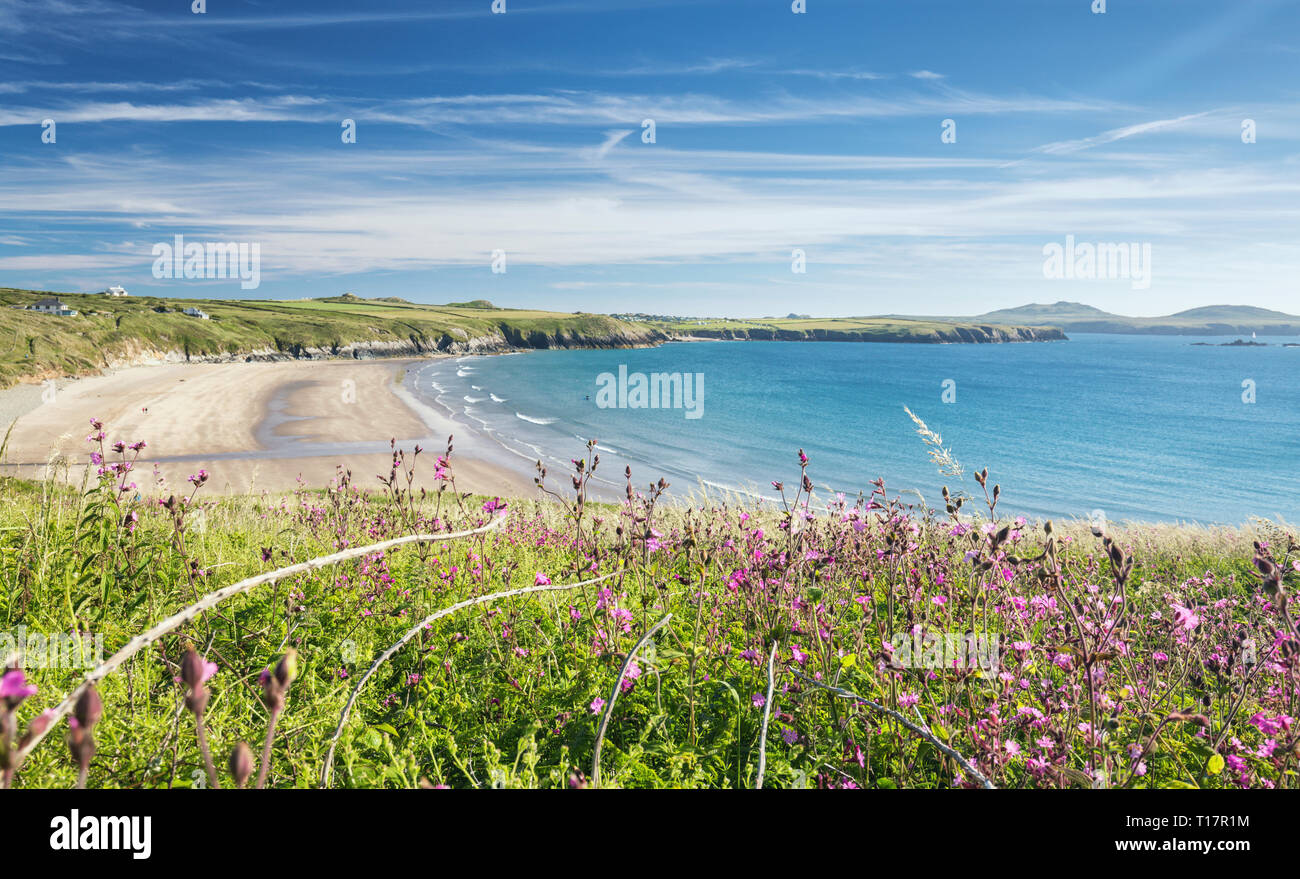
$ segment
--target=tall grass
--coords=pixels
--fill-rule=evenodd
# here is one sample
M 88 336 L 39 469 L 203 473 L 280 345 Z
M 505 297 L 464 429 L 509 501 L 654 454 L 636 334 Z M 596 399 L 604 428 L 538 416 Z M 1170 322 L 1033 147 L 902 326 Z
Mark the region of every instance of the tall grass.
M 441 490 L 419 493 L 406 477 L 422 460 L 395 450 L 393 469 L 374 490 L 359 488 L 346 471 L 324 489 L 209 499 L 199 472 L 179 491 L 137 471 L 141 451 L 92 424 L 93 475 L 82 488 L 6 479 L 0 485 L 0 637 L 95 635 L 122 661 L 84 685 L 102 657 L 7 672 L 0 707 L 5 782 L 14 787 L 244 787 L 255 768 L 248 742 L 265 741 L 265 786 L 449 787 L 738 787 L 850 787 L 1293 787 L 1297 644 L 1286 600 L 1297 572 L 1295 532 L 1283 522 L 1230 531 L 1129 525 L 1095 537 L 1086 523 L 1033 524 L 999 513 L 1000 488 L 984 470 L 974 476 L 985 510 L 930 510 L 887 494 L 883 483 L 856 500 L 820 495 L 808 456 L 774 468 L 781 504 L 719 500 L 664 507 L 665 484 L 628 479 L 625 504 L 599 505 L 585 498 L 585 484 L 601 463 L 591 447 L 558 489 L 539 473 L 547 502 L 476 498 L 455 490 L 450 452 L 432 464 Z M 500 527 L 434 543 L 406 538 L 473 530 L 497 516 Z M 995 639 L 1000 648 L 994 664 L 976 662 L 973 645 Z M 20 645 L 29 661 L 50 655 L 39 639 Z

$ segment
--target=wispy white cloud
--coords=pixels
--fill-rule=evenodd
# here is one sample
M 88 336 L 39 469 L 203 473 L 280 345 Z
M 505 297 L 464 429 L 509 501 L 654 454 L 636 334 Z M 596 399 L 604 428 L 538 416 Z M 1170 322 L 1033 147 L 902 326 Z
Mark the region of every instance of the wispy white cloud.
M 131 93 L 159 93 L 222 90 L 236 88 L 255 88 L 263 90 L 281 90 L 280 85 L 251 81 L 232 82 L 227 80 L 199 79 L 185 79 L 164 82 L 140 81 L 64 81 L 16 80 L 8 82 L 0 82 L 0 94 L 25 94 L 31 92 L 50 91 L 60 93 L 75 93 L 79 95 L 120 92 Z
M 338 112 L 326 112 L 327 102 L 323 99 L 300 96 L 283 96 L 266 98 L 214 99 L 186 104 L 139 104 L 127 101 L 105 102 L 84 102 L 39 108 L 0 108 L 0 126 L 37 124 L 47 116 L 59 123 L 150 122 L 268 122 L 273 121 L 338 122 Z
M 862 70 L 846 70 L 801 68 L 781 71 L 783 75 L 803 76 L 826 80 L 877 81 L 891 79 L 891 74 Z
M 271 12 L 249 15 L 230 15 L 213 3 L 205 14 L 192 14 L 189 2 L 173 4 L 172 14 L 160 14 L 132 4 L 105 0 L 0 0 L 0 32 L 19 34 L 36 32 L 73 41 L 94 34 L 110 34 L 118 38 L 155 37 L 162 31 L 179 31 L 196 39 L 221 33 L 378 25 L 399 25 L 405 23 L 481 19 L 492 14 L 489 3 L 462 4 L 458 9 L 435 3 L 415 8 L 381 8 L 371 5 L 340 11 L 318 9 L 293 12 Z M 687 5 L 693 0 L 559 0 L 555 2 L 533 2 L 529 0 L 508 0 L 507 8 L 511 16 L 587 15 Z
M 1133 137 L 1176 128 L 1194 120 L 1210 116 L 1212 110 L 1173 118 L 1150 121 L 1109 130 L 1095 136 L 1046 144 L 1038 148 L 1039 151 L 1053 154 L 1079 151 Z
M 1176 169 L 1160 175 L 1110 169 L 1100 175 L 1044 155 L 1039 173 L 1007 177 L 995 167 L 967 167 L 961 179 L 945 176 L 953 166 L 913 167 L 901 178 L 894 169 L 848 177 L 838 174 L 740 176 L 724 154 L 695 157 L 683 150 L 668 162 L 654 149 L 608 150 L 598 170 L 564 146 L 529 154 L 501 147 L 426 155 L 410 152 L 242 154 L 232 159 L 239 172 L 124 154 L 50 166 L 38 180 L 21 164 L 0 171 L 0 204 L 24 206 L 0 211 L 0 233 L 18 234 L 17 223 L 32 224 L 31 205 L 40 205 L 39 224 L 49 233 L 0 269 L 35 268 L 44 260 L 61 267 L 120 263 L 128 258 L 115 253 L 60 252 L 72 230 L 99 229 L 89 240 L 131 240 L 137 264 L 148 265 L 148 235 L 164 240 L 176 231 L 218 240 L 260 240 L 267 272 L 294 275 L 397 270 L 484 263 L 492 249 L 506 249 L 515 264 L 574 266 L 781 259 L 795 246 L 816 248 L 846 263 L 879 262 L 900 239 L 936 247 L 958 263 L 985 268 L 978 254 L 992 242 L 1010 238 L 1041 242 L 1058 230 L 1105 239 L 1176 237 L 1205 265 L 1211 253 L 1296 229 L 1300 219 L 1293 208 L 1300 184 L 1280 182 L 1275 168 Z M 501 187 L 488 169 L 521 165 L 555 171 Z M 852 157 L 826 156 L 809 163 L 846 164 Z M 778 153 L 758 161 L 779 166 Z
M 760 62 L 738 58 L 711 58 L 697 63 L 685 63 L 669 61 L 641 64 L 631 67 L 600 70 L 600 76 L 675 76 L 696 74 L 705 75 L 760 68 Z
M 609 152 L 626 138 L 630 135 L 634 133 L 632 129 L 619 130 L 607 132 L 606 138 L 602 144 L 594 150 L 594 159 L 599 160 L 604 159 Z
M 4 0 L 0 0 L 0 33 L 19 35 L 37 32 L 45 33 L 54 21 L 73 24 L 82 21 L 92 28 L 95 17 L 111 17 L 127 13 L 139 13 L 135 8 L 104 0 Z
M 122 269 L 140 265 L 140 257 L 135 254 L 56 254 L 0 256 L 0 270 L 41 272 L 54 271 Z
M 863 96 L 804 96 L 779 93 L 766 97 L 731 98 L 705 94 L 661 95 L 561 90 L 543 93 L 459 94 L 380 100 L 289 94 L 165 103 L 82 101 L 0 109 L 0 126 L 30 124 L 46 117 L 82 123 L 126 121 L 159 122 L 192 122 L 335 121 L 345 117 L 392 124 L 434 128 L 450 125 L 521 125 L 603 126 L 613 124 L 638 124 L 647 117 L 659 124 L 694 125 L 778 124 L 806 121 L 918 116 L 959 111 L 965 114 L 1097 113 L 1113 109 L 1106 101 L 1027 97 L 1005 98 L 951 90 L 938 94 L 899 93 L 889 97 Z

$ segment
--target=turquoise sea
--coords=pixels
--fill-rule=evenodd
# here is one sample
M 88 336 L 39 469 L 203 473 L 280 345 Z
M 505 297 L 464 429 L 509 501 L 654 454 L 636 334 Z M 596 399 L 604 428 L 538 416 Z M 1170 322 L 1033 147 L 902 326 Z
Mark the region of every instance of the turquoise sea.
M 558 350 L 434 361 L 412 372 L 415 393 L 493 443 L 500 463 L 532 474 L 531 460 L 543 459 L 555 488 L 568 486 L 566 472 L 588 437 L 598 438 L 608 497 L 621 497 L 624 467 L 630 465 L 638 488 L 664 475 L 676 496 L 707 490 L 741 490 L 772 498 L 772 480 L 796 483 L 800 446 L 811 458 L 810 473 L 819 489 L 854 495 L 882 477 L 891 491 L 941 507 L 940 487 L 957 483 L 938 474 L 903 407 L 908 406 L 937 432 L 968 471 L 986 467 L 1003 492 L 1000 510 L 1035 517 L 1086 517 L 1099 508 L 1110 519 L 1242 524 L 1254 515 L 1300 521 L 1300 347 L 1283 347 L 1300 339 L 1268 336 L 1266 347 L 1220 347 L 1231 338 L 1077 334 L 1069 342 L 970 345 L 764 342 L 693 342 L 636 350 Z M 598 377 L 627 372 L 703 375 L 700 418 L 686 418 L 686 409 L 600 408 Z M 965 491 L 979 493 L 968 476 Z

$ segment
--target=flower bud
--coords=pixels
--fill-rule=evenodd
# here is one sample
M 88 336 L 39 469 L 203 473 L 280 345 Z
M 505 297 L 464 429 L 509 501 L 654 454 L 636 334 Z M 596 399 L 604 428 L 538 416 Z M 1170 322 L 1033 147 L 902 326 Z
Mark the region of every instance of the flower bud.
M 96 725 L 102 716 L 103 705 L 102 700 L 93 684 L 84 691 L 75 704 L 73 713 L 80 727 L 88 731 Z
M 53 709 L 47 709 L 33 719 L 29 724 L 28 729 L 20 741 L 20 747 L 25 747 L 33 738 L 43 735 L 49 727 L 54 717 L 54 713 Z
M 241 740 L 231 752 L 228 763 L 228 768 L 238 787 L 243 788 L 253 772 L 253 756 L 250 746 Z
M 274 676 L 281 687 L 287 689 L 296 677 L 298 672 L 297 651 L 293 648 L 289 648 L 276 666 Z
M 273 672 L 269 668 L 263 670 L 259 676 L 259 680 L 263 688 L 263 701 L 269 711 L 278 712 L 284 707 L 284 688 L 279 683 Z
M 204 681 L 204 659 L 195 651 L 191 649 L 186 651 L 181 662 L 181 678 L 183 682 L 192 688 L 198 688 Z
M 82 725 L 75 715 L 69 720 L 69 731 L 67 741 L 71 757 L 83 772 L 87 769 L 96 750 L 92 732 L 89 728 Z

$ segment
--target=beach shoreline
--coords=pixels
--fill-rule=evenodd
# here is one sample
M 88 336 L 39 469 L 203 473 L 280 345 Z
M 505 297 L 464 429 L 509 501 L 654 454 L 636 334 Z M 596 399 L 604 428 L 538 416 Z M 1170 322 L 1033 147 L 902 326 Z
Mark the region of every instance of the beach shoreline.
M 437 489 L 432 477 L 434 457 L 445 453 L 448 434 L 456 437 L 452 461 L 458 489 L 480 494 L 530 498 L 537 491 L 522 474 L 496 466 L 484 454 L 484 440 L 417 400 L 401 384 L 410 368 L 437 358 L 405 359 L 176 364 L 137 366 L 41 385 L 21 385 L 0 391 L 0 432 L 10 431 L 0 473 L 30 479 L 54 478 L 80 485 L 93 446 L 86 441 L 92 417 L 104 422 L 108 443 L 146 441 L 132 477 L 141 491 L 181 491 L 190 475 L 203 468 L 211 474 L 206 490 L 232 494 L 326 488 L 341 468 L 351 471 L 354 485 L 374 485 L 391 470 L 390 440 L 410 454 L 417 443 L 423 447 L 415 487 Z

